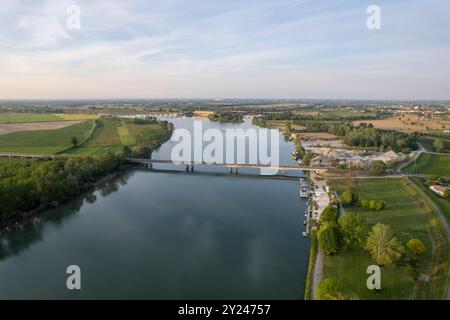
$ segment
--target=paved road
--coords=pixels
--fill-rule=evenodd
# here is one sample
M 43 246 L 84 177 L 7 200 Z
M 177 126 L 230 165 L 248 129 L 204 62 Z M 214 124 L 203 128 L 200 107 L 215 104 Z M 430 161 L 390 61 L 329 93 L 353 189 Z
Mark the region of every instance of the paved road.
M 426 193 L 425 193 L 419 188 L 410 180 L 408 179 L 410 181 L 413 188 L 426 199 L 427 199 L 430 204 L 431 204 L 439 219 L 447 234 L 447 237 L 450 238 L 450 228 L 448 224 L 445 216 L 442 212 L 440 208 L 430 199 Z M 450 300 L 450 286 L 448 283 L 447 294 L 447 300 Z

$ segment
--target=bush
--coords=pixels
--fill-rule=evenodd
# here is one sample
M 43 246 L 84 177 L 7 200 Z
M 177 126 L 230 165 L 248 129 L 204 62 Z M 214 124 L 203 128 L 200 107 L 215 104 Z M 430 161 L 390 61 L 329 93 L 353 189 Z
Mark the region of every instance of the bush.
M 341 196 L 341 200 L 343 205 L 350 205 L 357 201 L 357 197 L 351 191 L 347 190 L 343 192 Z
M 316 299 L 319 300 L 340 300 L 342 299 L 342 295 L 337 291 L 335 283 L 332 279 L 328 278 L 326 278 L 321 281 L 318 286 L 317 290 Z
M 426 247 L 425 246 L 420 240 L 416 238 L 413 238 L 408 241 L 407 246 L 410 251 L 417 256 L 421 255 L 422 254 L 426 251 Z
M 365 209 L 380 211 L 384 209 L 385 209 L 386 204 L 384 201 L 380 200 L 372 200 L 362 199 L 360 202 L 360 206 Z
M 365 199 L 362 199 L 360 202 L 361 207 L 365 209 L 369 208 L 369 201 Z

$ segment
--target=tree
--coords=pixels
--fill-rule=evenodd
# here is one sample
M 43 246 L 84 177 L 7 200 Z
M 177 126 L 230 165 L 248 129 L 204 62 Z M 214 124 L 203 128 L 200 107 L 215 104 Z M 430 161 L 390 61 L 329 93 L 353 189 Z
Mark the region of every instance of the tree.
M 365 209 L 369 208 L 369 201 L 366 199 L 362 199 L 360 203 L 361 207 Z
M 426 247 L 425 246 L 420 240 L 416 238 L 413 238 L 408 241 L 407 246 L 410 251 L 417 256 L 421 255 L 422 254 L 426 251 Z
M 375 210 L 378 211 L 382 211 L 380 210 L 384 209 L 385 205 L 384 201 L 380 201 L 382 200 L 378 201 L 377 201 L 375 206 Z
M 386 171 L 387 167 L 385 163 L 379 160 L 377 160 L 372 162 L 369 169 L 372 174 L 377 175 L 383 175 Z
M 346 213 L 339 219 L 339 223 L 343 237 L 343 240 L 346 248 L 359 245 L 363 242 L 366 235 L 368 227 L 366 223 L 360 214 Z
M 73 147 L 77 147 L 79 143 L 77 137 L 76 138 L 75 136 L 71 138 L 71 143 Z
M 335 283 L 332 279 L 328 278 L 326 278 L 321 281 L 318 286 L 316 295 L 316 299 L 319 300 L 340 300 L 343 298 L 341 294 L 337 291 Z
M 403 246 L 396 237 L 394 237 L 390 226 L 379 223 L 374 226 L 373 227 L 367 239 L 366 248 L 371 254 L 372 258 L 376 264 L 380 265 L 385 265 L 387 266 L 392 265 L 401 257 L 404 252 L 404 248 Z
M 439 138 L 435 140 L 433 144 L 434 147 L 437 152 L 443 152 L 445 150 L 445 146 L 444 142 L 442 138 Z
M 374 200 L 370 200 L 369 203 L 369 209 L 374 210 L 376 209 L 376 201 Z
M 324 250 L 325 254 L 330 255 L 336 253 L 339 245 L 339 234 L 338 225 L 335 223 L 324 223 L 320 228 L 318 234 L 318 240 L 320 248 Z
M 353 203 L 356 199 L 356 197 L 351 191 L 347 190 L 343 192 L 341 196 L 341 200 L 343 205 L 349 205 Z
M 320 216 L 320 222 L 323 223 L 332 222 L 336 223 L 338 220 L 338 210 L 335 208 L 329 205 L 323 210 Z

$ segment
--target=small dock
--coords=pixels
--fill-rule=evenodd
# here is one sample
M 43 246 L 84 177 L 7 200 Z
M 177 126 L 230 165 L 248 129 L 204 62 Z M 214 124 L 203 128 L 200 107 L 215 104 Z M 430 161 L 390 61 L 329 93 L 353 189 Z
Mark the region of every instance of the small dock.
M 309 236 L 310 228 L 310 221 L 312 217 L 312 207 L 310 201 L 307 201 L 306 204 L 307 204 L 306 209 L 304 212 L 304 220 L 303 224 L 305 225 L 305 231 L 301 234 L 305 237 Z M 299 194 L 302 199 L 309 199 L 311 192 L 307 189 L 309 189 L 308 183 L 307 183 L 305 178 L 301 177 L 299 185 L 300 185 L 300 189 Z

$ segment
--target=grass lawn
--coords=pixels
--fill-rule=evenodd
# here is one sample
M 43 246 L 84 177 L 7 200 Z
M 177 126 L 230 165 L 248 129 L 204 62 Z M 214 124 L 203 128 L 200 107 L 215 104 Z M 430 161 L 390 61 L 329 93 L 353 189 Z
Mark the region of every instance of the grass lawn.
M 349 294 L 355 294 L 360 299 L 442 299 L 446 290 L 448 266 L 448 240 L 428 202 L 419 195 L 407 179 L 362 179 L 340 180 L 330 181 L 330 185 L 340 192 L 348 188 L 358 195 L 359 199 L 369 199 L 384 200 L 387 204 L 386 209 L 379 212 L 373 211 L 366 211 L 359 207 L 345 207 L 346 212 L 353 212 L 360 213 L 371 226 L 379 222 L 391 226 L 399 240 L 404 244 L 411 238 L 419 238 L 427 248 L 426 253 L 419 258 L 419 271 L 429 281 L 414 281 L 409 277 L 405 266 L 382 267 L 382 291 L 377 293 L 367 289 L 366 284 L 367 277 L 366 268 L 373 263 L 368 252 L 362 249 L 356 249 L 331 256 L 327 256 L 324 261 L 324 278 L 333 278 L 341 292 Z
M 61 152 L 71 147 L 71 138 L 75 136 L 80 141 L 86 140 L 89 136 L 94 125 L 93 120 L 89 120 L 63 128 L 54 130 L 26 131 L 18 132 L 2 135 L 0 135 L 0 152 L 12 152 L 35 153 L 56 153 Z
M 447 220 L 450 224 L 450 200 L 446 199 L 443 198 L 437 195 L 433 192 L 425 185 L 424 184 L 424 179 L 418 178 L 411 178 L 411 179 L 415 184 L 416 185 L 429 196 L 434 203 L 438 206 L 445 215 L 447 219 Z
M 417 161 L 412 163 L 408 166 L 403 169 L 403 172 L 408 173 L 414 173 L 427 174 L 441 176 L 450 176 L 450 155 L 440 155 L 428 153 L 422 153 L 417 160 Z

